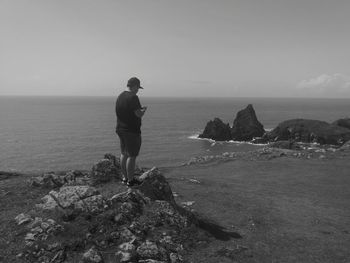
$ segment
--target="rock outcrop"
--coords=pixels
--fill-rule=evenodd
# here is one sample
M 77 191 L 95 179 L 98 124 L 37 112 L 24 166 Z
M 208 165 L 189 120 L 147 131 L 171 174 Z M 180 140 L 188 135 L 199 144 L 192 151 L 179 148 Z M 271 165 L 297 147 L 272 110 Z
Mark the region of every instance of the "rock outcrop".
M 42 175 L 34 177 L 30 179 L 30 185 L 33 186 L 51 188 L 58 188 L 64 185 L 80 185 L 85 184 L 90 180 L 89 177 L 90 173 L 86 171 L 72 170 L 73 171 L 63 172 L 51 172 L 45 173 Z
M 142 183 L 141 184 L 138 188 L 140 191 L 153 200 L 163 200 L 167 201 L 172 204 L 175 204 L 175 202 L 173 194 L 169 184 L 164 177 L 157 168 L 154 167 L 140 176 L 139 179 Z
M 350 118 L 341 118 L 343 119 L 339 119 L 332 123 L 334 125 L 335 125 L 349 129 L 350 129 Z
M 249 141 L 256 137 L 261 137 L 264 135 L 265 131 L 262 124 L 258 121 L 255 111 L 251 103 L 246 108 L 238 112 L 235 119 L 233 123 L 232 132 L 231 132 L 233 140 L 240 141 Z
M 291 119 L 293 120 L 288 120 L 281 123 L 274 129 L 268 133 L 268 137 L 270 141 L 293 140 L 299 142 L 304 142 L 308 143 L 313 142 L 321 144 L 327 144 L 340 145 L 349 140 L 350 140 L 350 130 L 346 128 L 334 125 L 328 123 L 323 121 L 303 119 Z
M 96 185 L 98 184 L 107 182 L 112 180 L 113 179 L 121 179 L 121 175 L 120 170 L 121 170 L 119 161 L 118 161 L 114 155 L 110 154 L 105 154 L 104 158 L 93 165 L 90 175 L 90 184 L 92 185 Z
M 82 262 L 183 262 L 182 256 L 186 248 L 192 247 L 203 233 L 195 216 L 191 211 L 177 205 L 169 184 L 157 168 L 152 168 L 139 177 L 140 185 L 111 195 L 109 185 L 107 188 L 108 196 L 90 185 L 89 181 L 85 181 L 85 185 L 71 185 L 65 183 L 57 189 L 51 190 L 48 195 L 44 196 L 41 203 L 32 211 L 18 215 L 15 220 L 19 226 L 27 229 L 26 235 L 24 236 L 26 247 L 21 256 L 25 262 L 71 262 L 75 261 Z M 110 172 L 111 165 L 104 160 L 111 161 L 112 165 L 116 167 L 113 158 L 103 159 L 103 164 L 92 170 L 101 172 L 100 166 Z M 98 189 L 103 189 L 103 179 Z M 116 189 L 122 189 L 126 186 L 119 185 Z M 107 184 L 119 184 L 116 180 Z M 41 211 L 40 217 L 37 212 Z
M 261 137 L 264 135 L 265 131 L 262 124 L 258 120 L 253 106 L 250 103 L 246 108 L 238 112 L 235 119 L 233 123 L 232 129 L 229 124 L 225 124 L 220 118 L 216 118 L 212 121 L 208 122 L 202 134 L 199 135 L 199 138 L 207 138 L 212 139 L 218 141 L 227 141 L 231 140 L 244 141 L 250 141 L 256 138 Z M 260 140 L 257 140 L 256 143 L 266 143 L 266 139 L 260 138 Z
M 101 194 L 95 188 L 88 186 L 63 186 L 57 191 L 51 190 L 48 195 L 47 195 L 42 198 L 43 203 L 37 205 L 37 207 L 42 209 L 49 210 L 53 210 L 57 209 L 61 210 L 64 214 L 76 214 L 83 211 L 86 212 L 94 212 L 103 210 L 105 201 Z
M 199 138 L 205 138 L 212 139 L 218 141 L 228 141 L 232 139 L 231 132 L 231 130 L 229 124 L 225 124 L 220 118 L 216 118 L 213 120 L 208 122 L 202 134 L 199 135 Z

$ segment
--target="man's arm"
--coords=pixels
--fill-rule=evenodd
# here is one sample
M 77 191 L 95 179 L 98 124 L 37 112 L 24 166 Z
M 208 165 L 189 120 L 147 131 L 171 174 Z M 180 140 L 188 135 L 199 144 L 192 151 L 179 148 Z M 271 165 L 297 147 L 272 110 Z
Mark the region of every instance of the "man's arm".
M 142 118 L 144 115 L 147 109 L 147 107 L 143 107 L 141 108 L 134 111 L 134 112 L 137 117 Z

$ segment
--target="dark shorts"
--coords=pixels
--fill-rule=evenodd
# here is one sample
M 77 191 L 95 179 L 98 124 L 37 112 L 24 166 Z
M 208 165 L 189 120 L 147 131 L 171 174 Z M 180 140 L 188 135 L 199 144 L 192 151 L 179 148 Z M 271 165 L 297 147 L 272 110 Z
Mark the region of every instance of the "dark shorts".
M 129 132 L 121 131 L 117 131 L 117 133 L 120 139 L 120 143 L 121 153 L 130 157 L 135 157 L 139 155 L 139 153 L 141 146 L 141 134 Z

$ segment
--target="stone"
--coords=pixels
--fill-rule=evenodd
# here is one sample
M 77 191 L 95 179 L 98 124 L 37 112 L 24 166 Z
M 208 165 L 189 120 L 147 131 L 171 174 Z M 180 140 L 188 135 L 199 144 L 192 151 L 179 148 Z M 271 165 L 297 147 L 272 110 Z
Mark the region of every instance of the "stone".
M 228 141 L 232 139 L 231 133 L 231 129 L 229 125 L 230 124 L 225 124 L 220 118 L 216 118 L 213 120 L 208 122 L 202 134 L 199 135 L 199 138 L 206 138 L 211 139 L 217 141 Z
M 158 245 L 156 243 L 149 240 L 146 240 L 145 242 L 140 245 L 137 249 L 137 252 L 140 258 L 144 259 L 148 259 L 165 260 L 163 261 L 167 260 L 167 255 L 165 249 L 161 247 L 158 247 Z
M 117 169 L 120 170 L 120 163 L 119 159 L 117 159 L 115 155 L 108 153 L 107 152 L 104 156 L 104 159 L 106 159 L 110 160 Z
M 75 209 L 82 210 L 80 211 L 96 212 L 104 210 L 105 200 L 102 195 L 93 195 L 95 196 L 91 196 L 84 199 L 82 199 L 75 204 Z
M 120 179 L 120 173 L 118 173 L 118 170 L 114 163 L 116 162 L 114 160 L 106 159 L 102 159 L 95 164 L 93 165 L 90 176 L 90 183 L 91 185 L 95 185 L 100 183 L 104 183 L 116 178 Z
M 116 260 L 118 260 L 115 262 L 133 262 L 135 257 L 136 256 L 131 253 L 126 251 L 119 251 L 115 253 Z
M 265 131 L 262 124 L 258 121 L 255 111 L 251 103 L 245 109 L 241 110 L 237 113 L 236 117 L 234 120 L 231 133 L 232 137 L 233 140 L 240 141 L 249 141 L 256 137 L 261 137 L 264 135 Z
M 19 225 L 30 223 L 32 221 L 34 220 L 29 216 L 29 215 L 22 213 L 17 216 L 15 218 L 16 223 Z
M 88 173 L 82 171 L 76 170 L 72 170 L 65 173 L 61 172 L 57 173 L 53 172 L 45 173 L 42 175 L 31 178 L 30 182 L 31 186 L 41 187 L 52 188 L 58 188 L 65 185 L 79 185 L 86 184 L 87 180 L 88 180 L 87 177 Z
M 28 229 L 35 228 L 33 227 L 39 226 L 43 223 L 43 219 L 40 217 L 35 217 L 34 220 L 31 221 L 27 226 Z
M 350 149 L 350 140 L 348 141 L 342 145 L 339 149 L 341 151 L 349 151 Z
M 169 256 L 170 260 L 170 263 L 179 263 L 183 261 L 181 257 L 176 253 L 172 252 L 172 254 L 171 252 Z
M 129 262 L 136 258 L 137 254 L 136 253 L 136 246 L 128 242 L 125 243 L 123 243 L 117 247 L 121 250 L 116 253 L 117 260 L 119 260 L 119 262 Z
M 191 206 L 196 202 L 194 201 L 184 201 L 186 202 L 181 202 L 182 205 L 186 207 Z
M 89 173 L 85 171 L 75 170 L 70 170 L 72 171 L 68 171 L 64 176 L 65 181 L 65 185 L 83 185 L 88 183 L 89 179 Z
M 333 125 L 323 121 L 304 119 L 291 119 L 293 120 L 288 120 L 281 123 L 274 129 L 267 134 L 270 141 L 292 140 L 298 142 L 303 142 L 307 143 L 316 142 L 320 144 L 326 144 L 341 145 L 346 141 L 350 140 L 350 130 L 346 128 L 335 125 Z
M 136 236 L 127 228 L 125 228 L 121 230 L 118 237 L 123 241 L 125 242 L 132 243 L 135 239 L 136 241 Z
M 94 246 L 84 253 L 82 258 L 84 263 L 103 263 L 103 259 L 101 254 Z
M 174 196 L 173 196 L 171 188 L 169 184 L 165 178 L 156 167 L 153 167 L 153 168 L 147 171 L 140 176 L 139 179 L 141 182 L 137 189 L 142 192 L 145 196 L 153 200 L 164 200 L 169 202 L 173 204 L 175 204 Z
M 191 183 L 200 184 L 201 182 L 199 180 L 190 178 L 189 180 Z M 226 156 L 225 155 L 225 157 L 226 157 Z
M 43 204 L 38 204 L 37 207 L 47 210 L 53 210 L 57 208 L 63 209 L 72 209 L 78 211 L 93 212 L 103 210 L 105 203 L 104 199 L 95 188 L 88 186 L 64 186 L 57 191 L 51 190 L 48 195 L 44 196 L 42 199 Z

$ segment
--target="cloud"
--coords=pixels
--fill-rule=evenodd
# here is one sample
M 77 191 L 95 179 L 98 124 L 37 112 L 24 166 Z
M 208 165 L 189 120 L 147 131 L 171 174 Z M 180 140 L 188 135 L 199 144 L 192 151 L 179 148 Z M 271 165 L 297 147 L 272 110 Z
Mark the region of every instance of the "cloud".
M 342 95 L 350 95 L 350 77 L 337 73 L 332 75 L 324 74 L 317 77 L 306 80 L 302 80 L 297 86 L 298 89 L 310 94 L 317 95 L 337 96 Z

